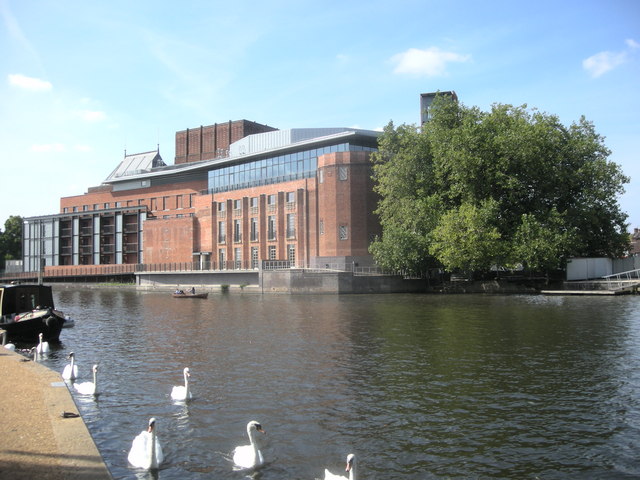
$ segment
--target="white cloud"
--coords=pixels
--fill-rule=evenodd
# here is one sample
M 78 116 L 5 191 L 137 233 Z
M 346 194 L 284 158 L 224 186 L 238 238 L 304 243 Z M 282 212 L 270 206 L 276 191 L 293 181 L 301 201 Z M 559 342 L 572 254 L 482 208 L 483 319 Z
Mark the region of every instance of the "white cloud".
M 26 76 L 21 74 L 8 74 L 8 80 L 10 85 L 23 89 L 33 91 L 50 91 L 53 87 L 51 83 L 45 80 L 40 79 Z
M 93 151 L 92 150 L 91 146 L 78 144 L 74 146 L 74 150 L 76 151 L 85 153 Z
M 436 47 L 431 47 L 424 50 L 411 48 L 404 52 L 394 55 L 391 60 L 396 66 L 393 73 L 402 74 L 407 74 L 432 77 L 445 75 L 447 64 L 454 62 L 467 62 L 472 57 L 469 55 L 463 55 L 456 53 L 443 51 Z
M 582 61 L 583 68 L 593 77 L 596 78 L 624 63 L 626 59 L 626 55 L 624 52 L 620 53 L 616 53 L 605 51 L 594 55 Z
M 634 49 L 640 48 L 640 43 L 637 42 L 633 39 L 627 39 L 625 42 L 629 48 Z
M 619 52 L 614 52 L 606 51 L 600 52 L 585 59 L 582 63 L 584 69 L 594 78 L 596 78 L 604 74 L 625 63 L 629 60 L 630 53 L 634 50 L 640 48 L 640 44 L 632 39 L 627 39 L 625 42 L 627 49 Z
M 87 122 L 99 122 L 106 119 L 107 115 L 101 111 L 82 110 L 77 112 L 78 116 L 82 119 Z
M 57 143 L 53 144 L 40 144 L 32 145 L 30 149 L 31 151 L 39 153 L 62 152 L 66 151 L 65 145 Z

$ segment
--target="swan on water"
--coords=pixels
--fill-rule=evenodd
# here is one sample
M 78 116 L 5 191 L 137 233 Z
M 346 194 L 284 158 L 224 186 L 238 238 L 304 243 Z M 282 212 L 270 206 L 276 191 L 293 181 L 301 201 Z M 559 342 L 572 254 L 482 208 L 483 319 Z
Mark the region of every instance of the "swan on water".
M 250 441 L 250 445 L 239 446 L 234 449 L 233 460 L 237 468 L 242 469 L 249 469 L 261 466 L 264 462 L 263 456 L 259 448 L 257 435 L 259 431 L 262 435 L 266 433 L 259 422 L 255 421 L 250 421 L 247 425 L 247 431 Z
M 354 454 L 349 454 L 347 457 L 347 462 L 345 471 L 350 475 L 348 476 L 339 475 L 331 473 L 328 469 L 325 469 L 325 473 L 324 480 L 356 480 L 356 463 Z
M 93 375 L 93 382 L 89 382 L 75 383 L 73 385 L 76 391 L 81 394 L 88 395 L 97 395 L 97 375 L 98 365 L 93 365 L 92 369 Z
M 75 363 L 75 357 L 74 352 L 70 352 L 68 356 L 70 363 L 65 366 L 62 373 L 62 378 L 66 380 L 74 380 L 78 378 L 78 367 Z
M 2 336 L 2 344 L 4 348 L 8 350 L 15 351 L 15 344 L 11 343 L 7 343 L 7 332 L 5 331 L 3 331 Z
M 157 438 L 155 429 L 156 419 L 150 418 L 147 430 L 142 432 L 133 439 L 132 445 L 128 455 L 128 460 L 131 465 L 135 467 L 147 470 L 153 469 L 157 469 L 164 460 L 161 444 Z
M 40 355 L 47 354 L 50 352 L 49 342 L 43 342 L 43 334 L 39 332 L 39 342 L 36 348 L 36 353 Z
M 189 387 L 189 383 L 190 371 L 188 367 L 185 367 L 183 371 L 184 381 L 184 386 L 173 386 L 171 394 L 171 398 L 174 400 L 183 401 L 190 400 L 192 397 Z

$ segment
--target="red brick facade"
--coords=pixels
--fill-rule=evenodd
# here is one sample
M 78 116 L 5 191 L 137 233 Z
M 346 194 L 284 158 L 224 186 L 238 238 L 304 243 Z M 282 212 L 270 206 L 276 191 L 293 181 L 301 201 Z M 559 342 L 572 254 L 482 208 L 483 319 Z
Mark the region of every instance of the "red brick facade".
M 176 133 L 175 165 L 225 157 L 231 144 L 249 135 L 277 130 L 272 127 L 245 120 L 239 120 L 180 131 Z
M 214 193 L 208 192 L 207 167 L 173 175 L 174 170 L 158 171 L 165 176 L 121 177 L 113 182 L 90 188 L 86 194 L 60 198 L 60 224 L 64 223 L 67 234 L 61 243 L 70 253 L 59 261 L 61 265 L 111 263 L 133 263 L 156 264 L 197 262 L 210 264 L 213 268 L 255 268 L 260 260 L 283 260 L 299 266 L 369 262 L 368 244 L 381 230 L 374 212 L 377 200 L 373 190 L 368 151 L 360 150 L 318 154 L 316 175 L 285 180 L 275 183 Z M 246 121 L 239 121 L 176 132 L 176 164 L 212 159 L 219 148 L 226 151 L 232 143 L 250 134 L 276 130 L 271 127 Z M 79 238 L 81 252 L 74 251 L 74 235 Z

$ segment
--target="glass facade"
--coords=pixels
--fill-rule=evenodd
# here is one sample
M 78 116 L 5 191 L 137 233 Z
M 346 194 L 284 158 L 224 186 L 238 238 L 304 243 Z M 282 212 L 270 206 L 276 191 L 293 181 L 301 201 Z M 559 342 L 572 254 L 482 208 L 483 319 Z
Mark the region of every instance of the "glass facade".
M 375 151 L 377 148 L 351 143 L 341 143 L 339 144 L 310 149 L 292 153 L 252 160 L 244 163 L 228 166 L 209 171 L 208 176 L 208 193 L 214 193 L 275 183 L 303 178 L 315 177 L 317 169 L 317 157 L 329 153 L 352 151 Z

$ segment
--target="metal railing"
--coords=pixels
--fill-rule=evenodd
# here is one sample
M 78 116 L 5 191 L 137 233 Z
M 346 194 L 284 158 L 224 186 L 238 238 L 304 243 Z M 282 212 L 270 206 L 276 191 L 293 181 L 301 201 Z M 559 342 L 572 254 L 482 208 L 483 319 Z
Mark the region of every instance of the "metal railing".
M 607 286 L 607 289 L 612 291 L 625 289 L 629 288 L 629 289 L 640 286 L 640 268 L 635 270 L 627 271 L 602 277 Z
M 366 266 L 360 267 L 353 263 L 328 263 L 309 266 L 301 262 L 286 260 L 264 260 L 260 261 L 249 259 L 247 260 L 226 260 L 222 262 L 211 261 L 152 263 L 145 263 L 90 265 L 68 265 L 46 266 L 43 273 L 43 278 L 125 275 L 140 273 L 200 272 L 204 272 L 244 270 L 257 270 L 262 262 L 262 270 L 268 270 L 300 269 L 309 272 L 349 272 L 357 276 L 402 275 L 402 272 L 389 272 L 375 266 Z M 0 272 L 0 279 L 31 279 L 38 275 L 38 272 Z

